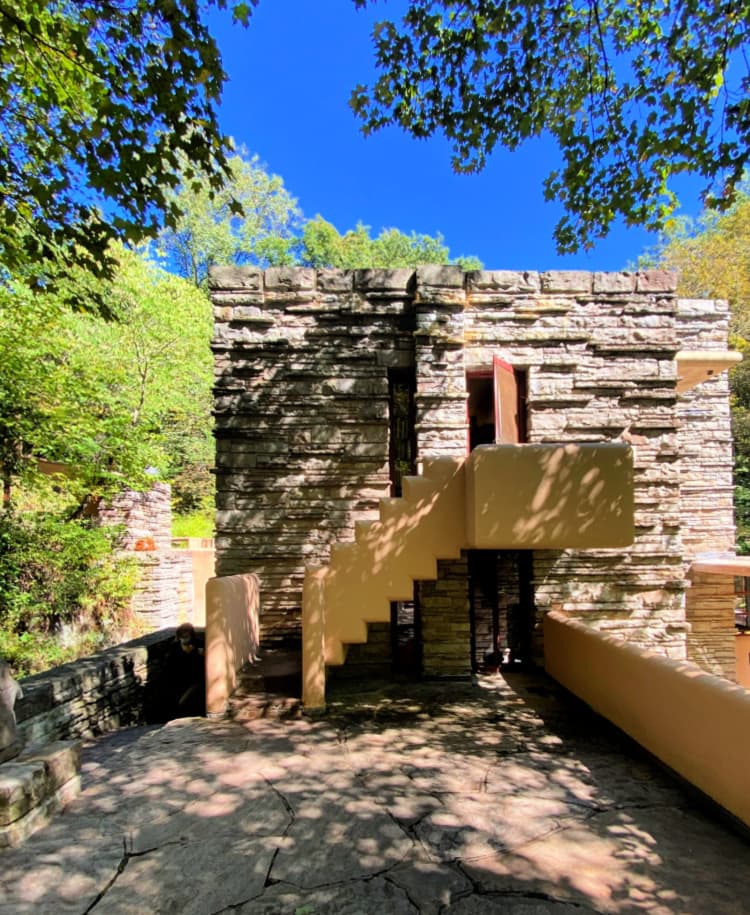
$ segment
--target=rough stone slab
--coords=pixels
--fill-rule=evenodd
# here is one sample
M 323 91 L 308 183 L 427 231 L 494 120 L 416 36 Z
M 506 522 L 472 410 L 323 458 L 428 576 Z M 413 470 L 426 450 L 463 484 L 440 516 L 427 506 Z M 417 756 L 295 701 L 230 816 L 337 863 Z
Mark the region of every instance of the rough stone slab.
M 202 840 L 195 836 L 189 841 L 176 844 L 166 844 L 138 856 L 128 858 L 124 870 L 107 893 L 102 910 L 113 915 L 164 911 L 163 899 L 170 899 L 169 910 L 184 915 L 202 915 L 223 911 L 261 893 L 272 858 L 275 843 L 239 835 L 230 841 L 218 842 L 213 838 Z
M 263 290 L 263 273 L 258 267 L 245 266 L 241 267 L 231 266 L 215 266 L 209 269 L 208 281 L 210 289 L 230 289 L 235 290 L 244 289 L 256 291 Z
M 273 267 L 266 269 L 264 283 L 266 291 L 300 291 L 315 290 L 316 273 L 314 269 L 302 267 Z
M 22 845 L 31 835 L 46 826 L 54 816 L 62 811 L 81 793 L 81 783 L 80 776 L 76 775 L 52 793 L 44 798 L 23 816 L 6 826 L 0 826 L 0 849 Z
M 593 294 L 602 293 L 631 294 L 635 289 L 636 279 L 635 274 L 628 272 L 595 272 L 593 275 Z
M 32 748 L 23 752 L 13 760 L 0 766 L 0 826 L 6 827 L 17 822 L 43 803 L 67 783 L 78 776 L 80 768 L 80 742 L 59 741 L 47 746 Z
M 592 274 L 586 271 L 572 271 L 557 270 L 542 273 L 540 277 L 542 292 L 551 293 L 590 293 L 592 289 Z
M 467 285 L 470 291 L 506 293 L 537 293 L 540 289 L 540 278 L 538 272 L 528 271 L 486 270 L 480 270 L 467 273 Z
M 650 293 L 657 292 L 672 293 L 676 291 L 678 278 L 678 274 L 670 271 L 652 270 L 636 273 L 636 291 L 644 293 Z
M 449 265 L 425 265 L 418 267 L 416 272 L 417 282 L 417 287 L 426 286 L 453 288 L 464 288 L 465 276 L 463 269 L 459 266 Z
M 300 798 L 294 806 L 295 819 L 275 859 L 271 874 L 274 879 L 309 888 L 314 888 L 329 883 L 376 875 L 388 865 L 400 862 L 412 848 L 413 842 L 374 801 L 346 793 L 340 798 L 328 790 L 315 796 Z M 316 832 L 309 827 L 323 816 L 326 820 L 329 848 L 321 844 Z M 337 854 L 331 859 L 329 846 L 336 846 Z
M 363 881 L 338 883 L 319 889 L 302 889 L 283 883 L 268 887 L 261 895 L 237 909 L 238 915 L 279 915 L 284 912 L 293 915 L 365 915 L 372 912 L 381 915 L 425 915 L 431 910 L 411 901 L 406 892 L 385 876 Z
M 415 275 L 415 271 L 410 268 L 386 269 L 372 268 L 353 271 L 354 287 L 357 291 L 365 293 L 388 293 L 406 295 Z
M 317 271 L 317 287 L 320 291 L 330 293 L 345 293 L 353 291 L 354 281 L 354 276 L 352 271 L 332 268 L 322 269 Z

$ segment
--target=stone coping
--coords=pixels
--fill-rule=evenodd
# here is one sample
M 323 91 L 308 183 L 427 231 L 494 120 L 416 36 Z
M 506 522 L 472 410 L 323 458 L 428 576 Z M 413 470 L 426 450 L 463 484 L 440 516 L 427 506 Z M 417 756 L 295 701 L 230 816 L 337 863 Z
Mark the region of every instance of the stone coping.
M 454 265 L 426 265 L 417 268 L 340 270 L 299 267 L 274 267 L 263 270 L 257 267 L 215 266 L 209 271 L 209 288 L 214 291 L 263 292 L 302 292 L 318 290 L 322 292 L 372 291 L 411 292 L 415 286 L 496 291 L 512 293 L 572 293 L 585 294 L 676 293 L 677 273 L 661 270 L 606 272 L 595 272 L 572 270 L 554 270 L 545 272 L 500 270 L 466 270 Z

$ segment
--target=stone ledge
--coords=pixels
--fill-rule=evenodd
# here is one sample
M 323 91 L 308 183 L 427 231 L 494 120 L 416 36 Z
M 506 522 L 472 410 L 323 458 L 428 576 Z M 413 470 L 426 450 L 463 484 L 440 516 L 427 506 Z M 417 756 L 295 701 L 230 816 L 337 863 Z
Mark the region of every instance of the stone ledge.
M 60 810 L 76 796 L 80 789 L 80 742 L 59 741 L 45 746 L 30 747 L 13 760 L 0 765 L 0 848 L 17 845 L 33 832 L 45 825 L 52 814 Z

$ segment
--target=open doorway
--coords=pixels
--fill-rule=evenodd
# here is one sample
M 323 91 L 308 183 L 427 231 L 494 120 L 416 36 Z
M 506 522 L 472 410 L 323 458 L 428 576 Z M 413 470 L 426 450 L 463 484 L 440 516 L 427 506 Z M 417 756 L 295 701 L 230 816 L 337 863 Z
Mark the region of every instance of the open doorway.
M 527 442 L 526 404 L 527 376 L 526 370 L 515 368 L 499 358 L 494 358 L 493 367 L 467 372 L 468 451 L 482 444 L 514 444 Z
M 468 556 L 472 667 L 474 672 L 493 672 L 500 669 L 511 670 L 532 663 L 532 637 L 534 621 L 534 607 L 532 573 L 532 552 L 525 550 L 472 550 Z

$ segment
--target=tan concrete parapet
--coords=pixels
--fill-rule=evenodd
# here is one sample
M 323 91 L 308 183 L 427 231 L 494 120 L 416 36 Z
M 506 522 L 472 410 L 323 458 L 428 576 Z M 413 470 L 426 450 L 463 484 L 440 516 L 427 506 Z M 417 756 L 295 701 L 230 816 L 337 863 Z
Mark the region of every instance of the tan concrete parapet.
M 225 712 L 229 697 L 237 685 L 237 674 L 246 663 L 256 659 L 259 641 L 258 613 L 260 596 L 259 580 L 255 574 L 245 574 L 209 579 L 206 585 L 206 711 L 209 716 L 222 716 Z
M 750 691 L 727 680 L 709 674 L 690 662 L 672 660 L 596 630 L 561 613 L 551 612 L 544 619 L 545 668 L 552 677 L 639 743 L 664 763 L 719 804 L 746 825 L 750 827 L 750 776 L 747 765 L 750 754 Z

